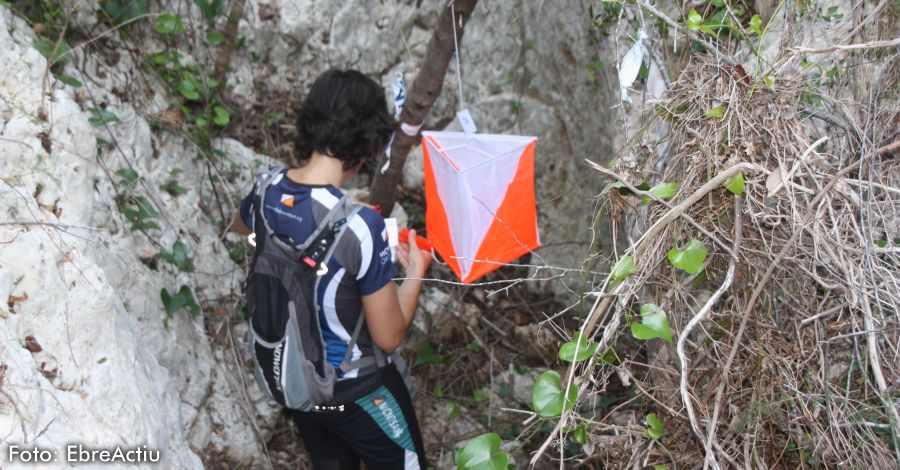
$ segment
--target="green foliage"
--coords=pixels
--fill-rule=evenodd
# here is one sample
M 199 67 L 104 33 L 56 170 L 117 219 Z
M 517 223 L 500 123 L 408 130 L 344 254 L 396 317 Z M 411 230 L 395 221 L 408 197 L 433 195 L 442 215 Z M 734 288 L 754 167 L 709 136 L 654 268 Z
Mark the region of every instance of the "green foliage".
M 224 3 L 224 0 L 195 0 L 195 2 L 201 11 L 205 19 L 210 23 L 214 21 Z
M 179 241 L 176 241 L 173 246 L 171 251 L 160 251 L 157 256 L 176 266 L 180 270 L 186 272 L 191 272 L 195 269 L 191 258 L 189 257 L 187 247 Z
M 558 354 L 560 359 L 567 362 L 578 362 L 586 360 L 590 357 L 597 351 L 599 344 L 589 341 L 582 335 L 581 331 L 577 331 L 575 337 L 570 341 L 562 345 Z M 576 354 L 577 347 L 577 356 Z
M 744 192 L 744 180 L 742 172 L 738 172 L 738 173 L 728 178 L 723 185 L 730 192 L 735 195 L 742 195 Z
M 230 121 L 230 115 L 227 109 L 223 107 L 219 106 L 213 106 L 214 115 L 213 122 L 220 126 L 226 126 Z
M 122 177 L 122 180 L 119 181 L 119 184 L 123 186 L 131 186 L 140 176 L 131 168 L 124 167 L 119 169 L 116 173 Z
M 762 34 L 762 22 L 761 18 L 759 14 L 754 14 L 751 18 L 749 24 L 748 28 L 747 28 L 750 33 L 755 34 L 761 36 Z
M 618 283 L 633 273 L 635 268 L 634 262 L 632 256 L 622 256 L 613 267 L 611 273 L 612 280 L 614 283 Z
M 162 34 L 167 35 L 172 33 L 185 34 L 185 29 L 183 25 L 181 17 L 168 13 L 164 13 L 157 18 L 154 26 L 156 31 Z
M 195 299 L 190 287 L 183 284 L 175 295 L 170 294 L 165 288 L 161 288 L 160 296 L 167 315 L 170 316 L 182 308 L 187 308 L 191 315 L 195 317 L 201 313 L 200 308 Z
M 457 403 L 453 402 L 448 402 L 445 406 L 446 415 L 445 413 L 447 422 L 451 422 L 459 415 L 461 408 Z
M 708 252 L 707 248 L 698 240 L 692 239 L 682 251 L 676 248 L 672 248 L 668 253 L 668 259 L 673 266 L 690 274 L 698 274 L 703 268 Z
M 664 427 L 661 422 L 658 418 L 655 413 L 651 413 L 646 416 L 646 421 L 648 426 L 645 431 L 645 436 L 649 437 L 653 439 L 660 439 L 665 433 Z
M 704 116 L 712 118 L 721 118 L 724 116 L 725 110 L 723 106 L 719 105 L 705 111 Z
M 99 127 L 105 124 L 119 121 L 118 117 L 112 112 L 108 110 L 93 107 L 88 109 L 92 116 L 88 119 L 89 123 L 96 127 Z
M 646 304 L 640 307 L 641 323 L 631 323 L 631 329 L 633 337 L 639 340 L 650 340 L 656 338 L 662 339 L 671 345 L 673 342 L 672 333 L 669 327 L 669 322 L 665 311 L 654 304 Z
M 444 357 L 436 353 L 432 346 L 425 346 L 422 350 L 418 355 L 415 361 L 415 365 L 430 364 L 438 364 L 443 363 Z
M 73 77 L 65 74 L 56 75 L 57 80 L 67 85 L 78 88 L 84 85 L 81 82 Z
M 679 186 L 678 183 L 672 182 L 660 182 L 651 188 L 648 192 L 660 199 L 665 200 L 671 199 L 677 192 Z M 646 196 L 640 201 L 644 205 L 649 204 L 650 198 Z
M 542 417 L 555 417 L 560 415 L 564 409 L 571 409 L 574 405 L 577 399 L 578 391 L 576 387 L 570 387 L 567 395 L 564 400 L 564 391 L 561 387 L 561 379 L 559 374 L 555 371 L 547 371 L 539 375 L 534 385 L 532 406 L 537 414 Z
M 227 38 L 225 35 L 215 30 L 211 29 L 207 31 L 206 36 L 207 41 L 211 44 L 216 45 L 220 44 L 226 40 Z
M 454 460 L 457 465 L 457 469 L 464 470 L 506 470 L 509 463 L 509 459 L 508 455 L 500 450 L 501 442 L 500 436 L 495 433 L 486 433 L 472 439 L 464 448 L 457 452 Z
M 132 196 L 127 199 L 127 203 L 120 204 L 120 210 L 126 218 L 132 225 L 131 230 L 139 230 L 160 229 L 159 225 L 150 219 L 160 216 L 154 205 L 144 196 Z
M 43 37 L 36 37 L 33 41 L 33 46 L 48 60 L 48 65 L 52 66 L 55 64 L 62 64 L 66 62 L 68 58 L 69 50 L 70 50 L 68 44 L 62 40 L 53 42 Z
M 826 13 L 820 16 L 826 21 L 832 22 L 835 21 L 839 21 L 843 19 L 844 15 L 840 10 L 838 6 L 829 6 Z
M 569 427 L 564 431 L 571 434 L 576 443 L 584 446 L 587 442 L 587 426 L 585 422 L 581 422 L 578 426 L 573 427 Z
M 147 13 L 147 0 L 103 0 L 101 3 L 102 10 L 107 14 L 114 24 L 120 24 L 132 21 L 138 17 Z

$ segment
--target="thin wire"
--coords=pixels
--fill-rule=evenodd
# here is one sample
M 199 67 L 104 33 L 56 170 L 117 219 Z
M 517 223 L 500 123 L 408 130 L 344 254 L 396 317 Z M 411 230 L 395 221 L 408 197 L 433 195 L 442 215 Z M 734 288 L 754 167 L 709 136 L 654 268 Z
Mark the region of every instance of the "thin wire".
M 458 88 L 460 106 L 460 110 L 466 109 L 463 97 L 460 65 L 458 41 L 457 36 L 457 31 L 455 11 L 454 5 L 456 0 L 452 0 L 450 5 L 451 9 L 451 20 L 453 27 L 453 34 L 455 54 L 457 70 Z

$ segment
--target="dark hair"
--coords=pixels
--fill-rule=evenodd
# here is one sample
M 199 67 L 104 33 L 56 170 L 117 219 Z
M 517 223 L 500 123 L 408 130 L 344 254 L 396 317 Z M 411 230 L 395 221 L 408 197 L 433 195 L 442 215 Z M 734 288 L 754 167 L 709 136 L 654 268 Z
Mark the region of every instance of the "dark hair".
M 332 69 L 321 74 L 313 84 L 297 115 L 297 135 L 294 160 L 286 163 L 301 167 L 306 164 L 314 151 L 339 159 L 343 162 L 344 170 L 350 169 L 365 160 L 379 155 L 385 148 L 397 123 L 388 111 L 384 91 L 377 82 L 357 71 Z

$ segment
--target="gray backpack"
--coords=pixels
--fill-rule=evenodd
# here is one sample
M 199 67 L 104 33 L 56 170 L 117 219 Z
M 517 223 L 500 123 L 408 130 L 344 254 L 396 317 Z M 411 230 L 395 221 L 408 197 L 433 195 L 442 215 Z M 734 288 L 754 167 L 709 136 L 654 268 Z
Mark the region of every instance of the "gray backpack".
M 315 294 L 319 277 L 327 273 L 327 266 L 335 247 L 347 228 L 347 221 L 361 208 L 345 196 L 332 208 L 309 238 L 300 245 L 287 244 L 274 234 L 263 213 L 266 192 L 282 168 L 276 168 L 263 173 L 257 183 L 258 190 L 253 202 L 254 232 L 248 239 L 255 245 L 255 252 L 247 282 L 246 300 L 249 328 L 245 338 L 254 366 L 254 374 L 258 383 L 276 402 L 288 408 L 306 411 L 331 399 L 337 372 L 326 359 L 326 352 L 318 318 Z M 340 367 L 345 371 L 376 364 L 380 368 L 386 364 L 383 353 L 373 344 L 374 355 L 349 362 L 350 356 L 358 339 L 365 317 L 361 311 Z

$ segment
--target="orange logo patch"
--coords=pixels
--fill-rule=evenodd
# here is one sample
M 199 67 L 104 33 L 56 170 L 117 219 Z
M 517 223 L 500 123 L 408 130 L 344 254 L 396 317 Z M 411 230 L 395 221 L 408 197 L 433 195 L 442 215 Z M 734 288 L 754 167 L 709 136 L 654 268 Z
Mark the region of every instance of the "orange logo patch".
M 375 406 L 377 406 L 381 405 L 385 401 L 383 398 L 379 397 L 375 398 L 374 398 L 372 402 Z
M 294 197 L 290 195 L 282 194 L 281 197 L 281 203 L 286 206 L 289 207 L 293 207 L 294 205 Z

